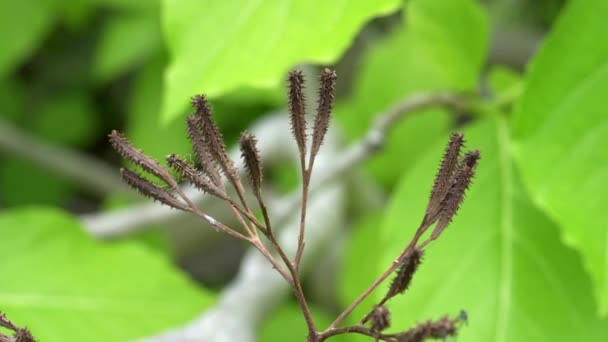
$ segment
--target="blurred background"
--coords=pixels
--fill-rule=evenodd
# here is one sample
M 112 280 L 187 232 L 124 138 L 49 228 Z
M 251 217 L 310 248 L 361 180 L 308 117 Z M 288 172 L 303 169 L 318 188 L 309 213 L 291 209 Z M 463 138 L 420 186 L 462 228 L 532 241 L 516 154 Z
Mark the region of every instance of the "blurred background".
M 327 65 L 338 73 L 333 142 L 328 143 L 330 160 L 363 137 L 378 115 L 400 100 L 419 92 L 448 91 L 472 99 L 460 113 L 434 108 L 407 117 L 396 125 L 383 149 L 342 178 L 334 223 L 341 225 L 328 237 L 333 247 L 310 247 L 315 255 L 304 280 L 321 327 L 326 325 L 390 262 L 420 219 L 435 169 L 449 131 L 467 131 L 469 148 L 481 148 L 483 172 L 454 226 L 430 254 L 412 291 L 412 300 L 395 303 L 393 327 L 404 330 L 416 322 L 468 310 L 472 316 L 459 341 L 570 341 L 579 338 L 602 340 L 607 336 L 608 288 L 606 245 L 605 214 L 591 218 L 606 193 L 588 197 L 593 189 L 606 190 L 606 149 L 603 129 L 589 133 L 592 126 L 606 127 L 606 116 L 600 112 L 600 96 L 581 86 L 576 100 L 559 102 L 586 71 L 569 70 L 580 55 L 581 68 L 604 63 L 608 56 L 586 32 L 608 33 L 598 17 L 608 12 L 600 0 L 584 11 L 581 1 L 550 0 L 534 1 L 519 0 L 304 1 L 0 0 L 0 198 L 2 249 L 0 297 L 0 309 L 45 341 L 121 341 L 157 333 L 185 324 L 215 305 L 235 276 L 249 248 L 192 220 L 153 206 L 122 184 L 117 173 L 122 161 L 106 142 L 112 128 L 124 132 L 133 144 L 161 161 L 168 153 L 191 154 L 183 123 L 193 94 L 208 93 L 220 129 L 231 146 L 245 128 L 273 127 L 271 121 L 286 114 L 285 78 L 291 67 L 303 68 L 308 81 L 309 108 L 314 108 L 316 75 Z M 294 301 L 287 298 L 267 307 L 266 318 L 251 325 L 252 335 L 264 341 L 302 340 L 306 330 Z M 273 149 L 274 136 L 260 136 L 270 152 L 265 179 L 269 201 L 279 206 L 299 184 L 300 176 L 286 151 Z M 557 136 L 569 149 L 579 137 L 587 148 L 572 153 L 580 159 L 574 171 L 556 162 L 563 151 Z M 129 325 L 150 310 L 162 310 L 161 318 Z M 549 34 L 553 37 L 530 72 L 528 66 Z M 581 102 L 589 121 L 566 116 Z M 607 83 L 602 70 L 589 87 L 605 91 Z M 545 118 L 538 106 L 546 106 L 558 119 Z M 551 165 L 563 173 L 542 173 Z M 573 131 L 554 123 L 562 118 Z M 139 268 L 139 259 L 152 262 Z M 593 183 L 579 183 L 588 176 Z

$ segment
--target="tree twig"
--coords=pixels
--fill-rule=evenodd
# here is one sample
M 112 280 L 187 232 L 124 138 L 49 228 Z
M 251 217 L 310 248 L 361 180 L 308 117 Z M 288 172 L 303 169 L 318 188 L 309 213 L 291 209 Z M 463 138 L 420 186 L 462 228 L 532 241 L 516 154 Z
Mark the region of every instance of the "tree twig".
M 133 193 L 120 180 L 114 167 L 89 156 L 67 148 L 54 145 L 23 131 L 0 117 L 0 150 L 31 162 L 80 185 L 82 189 L 100 197 L 104 197 L 111 193 L 122 193 L 134 197 Z

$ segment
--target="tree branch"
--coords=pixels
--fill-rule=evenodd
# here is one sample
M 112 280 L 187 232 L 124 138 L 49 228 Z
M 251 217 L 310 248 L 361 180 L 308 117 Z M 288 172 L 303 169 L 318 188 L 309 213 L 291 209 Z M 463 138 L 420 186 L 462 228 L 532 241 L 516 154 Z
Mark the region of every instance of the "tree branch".
M 102 198 L 110 193 L 122 193 L 132 197 L 136 196 L 121 182 L 117 171 L 114 167 L 89 156 L 69 149 L 51 144 L 23 131 L 9 122 L 0 118 L 0 150 L 39 165 L 60 176 L 75 182 L 84 189 Z

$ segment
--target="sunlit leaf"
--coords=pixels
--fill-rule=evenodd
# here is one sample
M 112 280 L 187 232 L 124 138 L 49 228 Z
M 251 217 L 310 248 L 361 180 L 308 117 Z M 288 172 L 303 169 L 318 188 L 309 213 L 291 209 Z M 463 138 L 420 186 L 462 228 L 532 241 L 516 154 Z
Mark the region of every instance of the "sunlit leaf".
M 261 88 L 272 88 L 283 82 L 287 70 L 297 64 L 305 62 L 333 63 L 351 43 L 354 36 L 366 21 L 373 17 L 390 13 L 402 5 L 400 0 L 352 1 L 288 0 L 262 0 L 201 2 L 196 0 L 163 0 L 163 7 L 165 36 L 171 55 L 171 62 L 166 74 L 163 114 L 164 119 L 175 119 L 187 105 L 187 99 L 194 94 L 202 92 L 214 97 L 243 86 L 251 86 Z
M 48 209 L 21 209 L 0 214 L 0 229 L 3 235 L 0 245 L 4 257 L 0 263 L 0 270 L 3 280 L 0 286 L 0 300 L 1 310 L 14 320 L 28 327 L 40 341 L 104 341 L 124 341 L 159 332 L 192 319 L 213 302 L 211 295 L 199 289 L 165 260 L 137 243 L 106 243 L 96 242 L 86 235 L 78 221 L 59 211 Z
M 572 1 L 565 9 L 554 30 L 533 62 L 527 79 L 525 92 L 514 115 L 513 136 L 516 142 L 515 155 L 524 180 L 534 200 L 562 229 L 564 239 L 567 244 L 575 247 L 582 256 L 586 270 L 590 273 L 594 282 L 594 292 L 600 303 L 599 307 L 602 314 L 608 314 L 608 228 L 608 212 L 605 208 L 608 191 L 608 111 L 606 107 L 606 90 L 608 86 L 608 45 L 602 43 L 608 33 L 608 1 Z
M 380 112 L 387 110 L 394 104 L 415 92 L 437 90 L 472 91 L 476 89 L 480 71 L 485 59 L 487 47 L 487 19 L 482 9 L 476 2 L 468 0 L 447 1 L 439 0 L 415 0 L 406 2 L 406 24 L 397 28 L 387 40 L 379 42 L 362 61 L 362 70 L 356 81 L 352 97 L 338 109 L 336 115 L 349 137 L 358 138 L 366 131 Z M 375 177 L 387 186 L 393 185 L 404 171 L 440 136 L 444 133 L 452 120 L 448 114 L 440 110 L 428 110 L 424 112 L 414 113 L 395 126 L 384 149 L 370 164 L 370 169 Z
M 520 183 L 511 152 L 509 128 L 504 118 L 489 118 L 466 130 L 467 147 L 480 149 L 482 157 L 476 178 L 460 212 L 440 238 L 429 246 L 424 260 L 414 278 L 412 286 L 402 297 L 398 297 L 389 305 L 393 313 L 393 326 L 408 327 L 422 320 L 439 318 L 445 314 L 456 315 L 464 308 L 469 314 L 469 325 L 462 328 L 458 341 L 496 341 L 500 342 L 549 341 L 589 341 L 602 340 L 608 333 L 608 321 L 597 318 L 590 279 L 583 271 L 579 255 L 560 241 L 557 225 L 535 207 Z M 437 145 L 402 181 L 393 199 L 383 225 L 384 265 L 390 263 L 407 243 L 421 220 L 443 146 Z

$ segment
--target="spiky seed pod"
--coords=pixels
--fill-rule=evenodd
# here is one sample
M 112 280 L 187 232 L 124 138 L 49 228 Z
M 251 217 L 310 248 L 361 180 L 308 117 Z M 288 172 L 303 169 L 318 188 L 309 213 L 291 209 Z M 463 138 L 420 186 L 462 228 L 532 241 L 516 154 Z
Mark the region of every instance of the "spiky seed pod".
M 207 145 L 210 153 L 216 161 L 222 171 L 230 181 L 236 188 L 240 188 L 240 181 L 235 167 L 232 161 L 229 157 L 226 151 L 226 147 L 222 136 L 211 116 L 211 111 L 206 98 L 202 95 L 197 95 L 193 97 L 192 103 L 196 110 L 196 115 L 200 120 L 200 124 L 202 128 L 203 138 Z
M 461 149 L 464 143 L 464 133 L 452 133 L 441 162 L 439 170 L 436 176 L 427 208 L 425 218 L 428 223 L 434 222 L 437 217 L 442 199 L 445 197 L 450 186 L 450 181 L 458 163 Z
M 120 173 L 123 180 L 130 186 L 141 193 L 143 195 L 158 201 L 170 207 L 177 209 L 186 211 L 188 210 L 188 206 L 179 200 L 168 191 L 150 182 L 141 176 L 136 172 L 125 168 L 121 168 Z
M 432 239 L 436 239 L 449 224 L 457 212 L 465 196 L 466 191 L 469 187 L 474 176 L 477 163 L 480 158 L 480 154 L 478 150 L 474 150 L 465 154 L 465 155 L 459 163 L 457 169 L 452 177 L 448 191 L 441 202 L 439 216 L 437 224 L 431 236 Z
M 109 134 L 110 141 L 116 151 L 124 158 L 131 161 L 142 168 L 146 171 L 162 180 L 167 184 L 173 186 L 177 184 L 171 176 L 157 161 L 146 155 L 141 151 L 133 147 L 127 139 L 120 133 L 114 130 Z
M 312 146 L 311 147 L 311 159 L 314 159 L 318 152 L 326 134 L 329 126 L 331 114 L 335 98 L 335 85 L 337 77 L 335 72 L 326 68 L 323 72 L 320 77 L 319 95 L 317 111 L 314 121 Z
M 402 264 L 397 271 L 392 281 L 388 291 L 383 300 L 384 303 L 391 298 L 406 291 L 411 283 L 413 276 L 421 262 L 423 256 L 423 252 L 421 249 L 415 248 L 410 255 L 405 258 Z
M 240 140 L 240 148 L 249 179 L 253 189 L 257 197 L 261 197 L 261 185 L 263 177 L 261 160 L 257 146 L 257 141 L 254 135 L 246 131 L 242 133 Z
M 429 337 L 435 339 L 445 338 L 451 336 L 455 336 L 457 329 L 456 324 L 459 320 L 450 319 L 446 316 L 430 325 L 429 329 Z
M 26 328 L 21 328 L 16 331 L 14 338 L 14 342 L 36 342 L 35 338 L 32 335 L 30 331 Z
M 457 319 L 449 319 L 448 317 L 444 317 L 436 321 L 429 321 L 417 324 L 415 327 L 407 331 L 397 334 L 396 337 L 398 342 L 421 342 L 427 339 L 444 339 L 448 337 L 454 337 L 457 333 Z
M 199 116 L 191 115 L 186 119 L 188 136 L 191 141 L 194 153 L 201 166 L 201 171 L 207 175 L 218 188 L 222 188 L 222 180 L 216 163 L 207 148 L 202 131 L 202 123 Z
M 15 331 L 19 328 L 18 327 L 12 323 L 4 313 L 0 312 L 0 326 L 1 326 L 10 330 Z
M 390 311 L 386 306 L 382 305 L 377 305 L 373 310 L 370 318 L 371 326 L 371 330 L 377 333 L 382 331 L 390 326 Z
M 222 199 L 226 199 L 228 198 L 224 191 L 216 186 L 205 174 L 195 169 L 195 167 L 174 154 L 171 154 L 166 157 L 167 163 L 183 177 L 189 180 L 189 182 L 197 188 L 205 192 Z
M 306 154 L 306 129 L 305 106 L 305 99 L 303 90 L 304 86 L 304 78 L 302 70 L 294 70 L 289 72 L 288 81 L 288 88 L 289 108 L 292 132 L 297 143 L 300 155 L 303 156 Z

